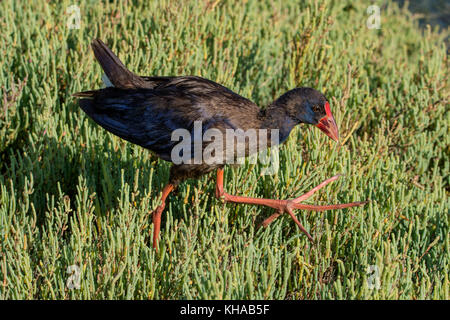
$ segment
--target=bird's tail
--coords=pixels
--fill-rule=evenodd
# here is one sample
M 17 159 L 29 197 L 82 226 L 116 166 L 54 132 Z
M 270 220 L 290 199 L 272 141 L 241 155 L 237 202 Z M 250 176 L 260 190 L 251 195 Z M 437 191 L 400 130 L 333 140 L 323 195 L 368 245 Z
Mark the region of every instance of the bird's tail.
M 116 55 L 112 52 L 108 46 L 99 39 L 94 39 L 91 44 L 95 56 L 105 73 L 108 79 L 114 87 L 126 89 L 138 88 L 145 87 L 145 81 L 139 76 L 135 74 L 128 70 Z

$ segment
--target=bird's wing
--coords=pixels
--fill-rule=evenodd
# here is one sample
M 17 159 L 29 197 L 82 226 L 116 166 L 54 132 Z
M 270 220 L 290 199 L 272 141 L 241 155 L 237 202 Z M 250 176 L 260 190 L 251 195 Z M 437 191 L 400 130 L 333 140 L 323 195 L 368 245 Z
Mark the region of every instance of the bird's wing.
M 121 89 L 112 87 L 98 90 L 77 93 L 73 95 L 80 98 L 79 106 L 98 124 L 112 133 L 126 140 L 151 150 L 158 154 L 162 159 L 171 161 L 171 150 L 180 140 L 172 141 L 172 133 L 178 129 L 183 129 L 190 133 L 194 144 L 194 136 L 195 121 L 199 121 L 202 136 L 207 129 L 214 128 L 221 130 L 225 128 L 236 128 L 232 118 L 220 110 L 230 108 L 231 100 L 226 103 L 227 107 L 222 106 L 224 97 L 220 102 L 207 94 L 207 90 L 196 87 L 191 90 L 180 90 L 180 86 L 172 85 L 158 90 L 146 89 Z M 235 98 L 234 104 L 240 99 Z
M 195 76 L 141 76 L 141 79 L 146 82 L 145 87 L 155 89 L 169 89 L 188 94 L 196 94 L 200 95 L 204 94 L 208 94 L 212 92 L 219 93 L 229 93 L 234 95 L 243 100 L 243 98 L 225 87 L 215 82 L 201 77 Z

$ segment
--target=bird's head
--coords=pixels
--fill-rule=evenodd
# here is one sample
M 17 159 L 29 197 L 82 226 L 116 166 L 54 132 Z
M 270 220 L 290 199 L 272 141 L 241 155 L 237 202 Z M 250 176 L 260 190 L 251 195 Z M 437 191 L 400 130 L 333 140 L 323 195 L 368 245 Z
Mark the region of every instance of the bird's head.
M 331 112 L 330 105 L 325 96 L 317 90 L 310 88 L 295 88 L 285 93 L 275 101 L 275 104 L 284 108 L 290 118 L 297 123 L 305 123 L 315 125 L 329 137 L 335 141 L 339 140 L 338 128 Z

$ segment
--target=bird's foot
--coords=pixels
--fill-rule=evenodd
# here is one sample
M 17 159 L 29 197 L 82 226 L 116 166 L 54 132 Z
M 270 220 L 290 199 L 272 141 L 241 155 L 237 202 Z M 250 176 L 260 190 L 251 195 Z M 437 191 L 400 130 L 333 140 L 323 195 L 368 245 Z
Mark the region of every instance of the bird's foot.
M 340 209 L 365 205 L 369 201 L 356 202 L 339 204 L 325 205 L 313 205 L 301 204 L 300 202 L 304 201 L 311 197 L 316 192 L 331 182 L 337 180 L 340 175 L 337 175 L 326 180 L 306 193 L 294 199 L 288 200 L 264 199 L 243 197 L 230 195 L 220 190 L 216 191 L 216 195 L 223 197 L 226 202 L 230 202 L 263 205 L 273 208 L 278 211 L 266 219 L 262 222 L 262 226 L 266 227 L 278 217 L 284 213 L 288 213 L 300 229 L 301 231 L 305 233 L 309 240 L 313 241 L 312 237 L 298 220 L 293 212 L 294 209 L 301 209 L 315 211 L 323 211 L 327 210 Z
M 327 205 L 308 205 L 300 204 L 300 202 L 304 201 L 311 197 L 314 193 L 324 187 L 328 184 L 338 179 L 342 175 L 336 175 L 324 181 L 320 184 L 312 189 L 308 192 L 294 199 L 290 200 L 281 200 L 283 204 L 281 209 L 276 213 L 264 220 L 261 224 L 264 227 L 266 227 L 278 217 L 284 213 L 288 213 L 300 229 L 305 233 L 309 240 L 313 241 L 312 237 L 297 219 L 293 212 L 293 209 L 302 209 L 316 211 L 323 211 L 327 210 L 340 209 L 352 207 L 362 206 L 368 203 L 369 201 L 356 202 L 339 204 Z

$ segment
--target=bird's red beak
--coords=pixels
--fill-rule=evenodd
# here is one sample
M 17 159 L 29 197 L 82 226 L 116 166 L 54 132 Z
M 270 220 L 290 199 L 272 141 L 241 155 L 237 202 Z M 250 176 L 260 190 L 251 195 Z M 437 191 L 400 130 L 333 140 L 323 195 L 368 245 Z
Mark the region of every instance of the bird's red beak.
M 316 126 L 332 139 L 337 142 L 339 141 L 339 137 L 338 128 L 335 121 L 330 109 L 330 106 L 328 102 L 326 102 L 325 105 L 326 116 L 320 119 L 319 123 Z

